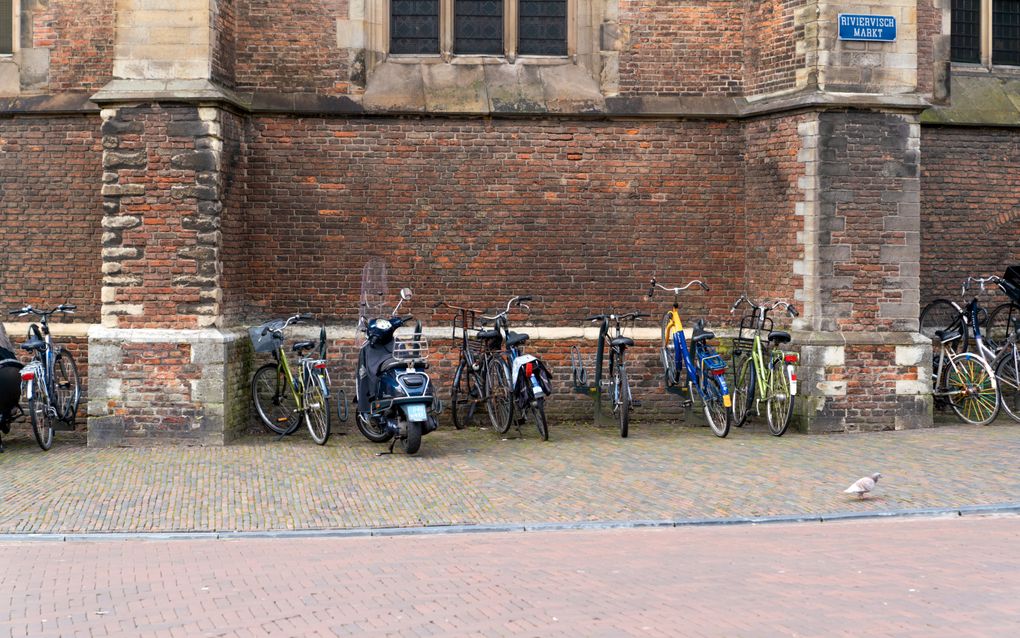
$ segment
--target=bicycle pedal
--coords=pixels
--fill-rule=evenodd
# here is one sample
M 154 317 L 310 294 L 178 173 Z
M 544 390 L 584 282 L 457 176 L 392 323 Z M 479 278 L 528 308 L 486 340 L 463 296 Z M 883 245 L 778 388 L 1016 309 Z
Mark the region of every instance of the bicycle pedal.
M 631 399 L 631 407 L 641 407 L 641 401 L 637 400 Z
M 693 401 L 689 399 L 685 399 L 681 401 L 681 407 L 686 408 L 694 407 L 693 406 Z

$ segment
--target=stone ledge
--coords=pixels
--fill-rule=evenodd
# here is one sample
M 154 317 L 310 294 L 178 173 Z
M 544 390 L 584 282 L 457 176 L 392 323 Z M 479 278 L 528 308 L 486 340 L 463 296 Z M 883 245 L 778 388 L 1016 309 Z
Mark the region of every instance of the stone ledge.
M 212 328 L 196 329 L 165 329 L 143 328 L 112 328 L 99 325 L 92 325 L 88 331 L 89 341 L 111 341 L 127 343 L 187 343 L 199 341 L 208 341 L 220 343 L 229 343 L 237 340 L 241 335 L 239 331 L 221 330 Z

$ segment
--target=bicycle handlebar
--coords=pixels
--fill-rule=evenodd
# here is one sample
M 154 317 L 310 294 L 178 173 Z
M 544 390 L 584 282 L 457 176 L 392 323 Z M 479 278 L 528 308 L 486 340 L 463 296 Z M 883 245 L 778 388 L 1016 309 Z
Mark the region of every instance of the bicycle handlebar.
M 502 317 L 505 317 L 509 312 L 510 308 L 514 305 L 519 307 L 524 304 L 524 302 L 534 299 L 530 296 L 515 296 L 509 300 L 506 307 L 503 311 L 492 316 L 481 315 L 481 318 L 485 320 L 494 321 Z
M 646 318 L 651 316 L 649 313 L 632 312 L 620 315 L 611 313 L 609 314 L 601 314 L 588 317 L 585 320 L 596 322 L 605 319 L 625 321 L 628 320 L 636 320 L 640 318 Z
M 283 324 L 277 328 L 265 327 L 261 333 L 263 336 L 271 332 L 280 335 L 282 338 L 282 331 L 290 325 L 311 320 L 315 317 L 312 313 L 301 313 L 296 315 L 292 316 L 285 320 Z
M 653 296 L 656 288 L 673 292 L 676 296 L 679 292 L 689 289 L 692 285 L 696 285 L 707 291 L 711 290 L 709 286 L 700 280 L 692 280 L 682 287 L 677 287 L 669 288 L 658 283 L 654 277 L 650 281 L 650 287 L 648 297 L 650 300 Z
M 761 312 L 763 317 L 771 311 L 781 306 L 786 310 L 788 315 L 795 317 L 800 315 L 794 306 L 785 300 L 777 300 L 770 305 L 768 301 L 760 304 L 756 303 L 745 294 L 735 301 L 730 310 L 731 314 L 740 306 L 741 302 L 745 303 L 753 309 L 756 313 Z
M 961 295 L 966 295 L 967 290 L 969 289 L 972 282 L 980 285 L 980 291 L 985 292 L 985 283 L 995 283 L 1001 286 L 1002 278 L 993 275 L 985 278 L 975 277 L 968 277 L 963 284 L 961 291 Z
M 12 316 L 24 316 L 30 314 L 42 317 L 47 317 L 56 313 L 73 314 L 77 307 L 75 304 L 61 304 L 49 311 L 44 311 L 36 309 L 29 305 L 19 309 L 10 311 L 8 314 Z

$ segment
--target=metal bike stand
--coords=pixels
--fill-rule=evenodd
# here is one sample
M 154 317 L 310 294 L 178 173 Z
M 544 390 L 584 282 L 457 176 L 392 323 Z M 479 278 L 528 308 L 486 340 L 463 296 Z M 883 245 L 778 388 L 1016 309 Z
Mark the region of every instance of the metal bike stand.
M 606 426 L 615 428 L 617 424 L 613 414 L 605 415 L 602 410 L 602 399 L 603 391 L 602 374 L 604 355 L 604 339 L 609 329 L 608 321 L 603 321 L 599 332 L 598 345 L 595 356 L 593 368 L 595 378 L 593 383 L 588 383 L 588 375 L 582 354 L 578 346 L 572 346 L 571 352 L 572 383 L 574 392 L 591 397 L 594 404 L 594 422 L 596 427 Z

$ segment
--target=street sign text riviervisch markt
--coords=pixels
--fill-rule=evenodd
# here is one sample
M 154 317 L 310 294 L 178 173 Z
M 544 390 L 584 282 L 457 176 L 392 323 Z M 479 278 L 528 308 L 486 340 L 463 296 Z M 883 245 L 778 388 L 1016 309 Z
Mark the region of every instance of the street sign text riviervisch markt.
M 896 33 L 897 29 L 896 18 L 892 16 L 849 14 L 838 14 L 839 40 L 870 41 L 890 42 L 896 40 Z

